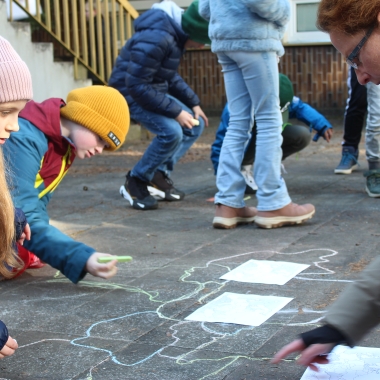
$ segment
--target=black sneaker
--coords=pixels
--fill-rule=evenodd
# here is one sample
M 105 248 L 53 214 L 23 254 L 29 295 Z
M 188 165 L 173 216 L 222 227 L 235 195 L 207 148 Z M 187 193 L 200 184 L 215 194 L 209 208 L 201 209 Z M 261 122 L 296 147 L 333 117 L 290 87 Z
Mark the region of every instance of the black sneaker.
M 185 193 L 175 188 L 171 179 L 163 171 L 157 170 L 154 175 L 153 179 L 152 179 L 148 188 L 150 195 L 157 199 L 161 200 L 174 201 L 178 201 L 184 199 Z
M 119 191 L 122 197 L 129 201 L 131 205 L 134 209 L 141 210 L 150 210 L 158 208 L 158 203 L 156 199 L 149 194 L 148 187 L 148 182 L 143 181 L 137 177 L 132 177 L 130 172 L 127 173 L 125 185 L 121 186 Z

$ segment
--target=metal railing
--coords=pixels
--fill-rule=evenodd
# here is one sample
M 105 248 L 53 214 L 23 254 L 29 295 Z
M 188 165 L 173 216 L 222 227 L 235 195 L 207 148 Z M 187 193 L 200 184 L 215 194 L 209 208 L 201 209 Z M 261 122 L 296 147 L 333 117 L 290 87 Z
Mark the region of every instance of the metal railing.
M 139 14 L 127 0 L 10 0 L 10 21 L 13 21 L 13 11 L 15 5 L 19 6 L 27 15 L 46 31 L 66 50 L 72 55 L 74 63 L 74 72 L 75 78 L 79 79 L 79 65 L 83 65 L 96 78 L 101 82 L 106 84 L 112 70 L 113 65 L 120 49 L 133 34 L 133 20 L 137 18 Z

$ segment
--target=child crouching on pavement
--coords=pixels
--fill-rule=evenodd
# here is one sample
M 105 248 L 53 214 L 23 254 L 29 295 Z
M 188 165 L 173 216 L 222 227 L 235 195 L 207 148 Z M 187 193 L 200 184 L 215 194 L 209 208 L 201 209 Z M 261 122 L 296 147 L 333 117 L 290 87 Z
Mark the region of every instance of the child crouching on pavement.
M 33 93 L 31 75 L 26 65 L 19 56 L 7 40 L 0 36 L 0 146 L 4 145 L 7 141 L 11 133 L 19 131 L 18 120 L 18 114 L 25 106 L 28 100 L 33 97 Z M 0 238 L 0 280 L 14 277 L 21 268 L 22 263 L 17 254 L 15 243 L 23 244 L 24 240 L 30 238 L 30 230 L 27 224 L 22 210 L 15 210 L 9 190 L 6 175 L 6 167 L 4 163 L 2 149 L 0 149 Z M 0 320 L 0 359 L 13 354 L 18 347 L 16 340 L 9 336 L 8 330 L 5 324 Z
M 74 283 L 78 283 L 88 273 L 101 278 L 110 278 L 117 273 L 116 260 L 104 264 L 98 263 L 98 258 L 110 254 L 96 252 L 93 248 L 74 240 L 49 224 L 47 206 L 54 191 L 76 158 L 83 159 L 102 153 L 103 149 L 113 151 L 119 148 L 125 139 L 130 123 L 128 106 L 123 96 L 115 89 L 104 86 L 91 86 L 74 90 L 68 94 L 67 103 L 58 98 L 51 98 L 41 103 L 29 102 L 20 114 L 19 121 L 20 129 L 19 133 L 11 136 L 5 148 L 5 158 L 13 176 L 12 181 L 12 194 L 15 205 L 24 211 L 32 232 L 31 239 L 18 248 L 20 257 L 33 253 L 40 259 L 57 269 Z

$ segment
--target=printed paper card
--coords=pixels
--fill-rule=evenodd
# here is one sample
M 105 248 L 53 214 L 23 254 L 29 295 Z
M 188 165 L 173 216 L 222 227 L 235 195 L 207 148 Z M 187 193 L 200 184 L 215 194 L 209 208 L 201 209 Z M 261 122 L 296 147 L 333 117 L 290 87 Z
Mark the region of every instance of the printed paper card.
M 220 296 L 201 307 L 189 316 L 184 319 L 188 320 L 210 322 L 230 323 L 253 326 L 259 326 L 290 302 L 293 298 L 270 296 L 264 296 L 248 294 L 238 294 L 226 292 Z
M 319 372 L 314 372 L 308 368 L 300 380 L 376 380 L 380 379 L 380 349 L 378 348 L 356 347 L 352 349 L 345 346 L 337 346 L 329 356 L 330 364 L 318 365 L 319 369 Z
M 220 279 L 242 282 L 253 283 L 272 284 L 283 285 L 302 271 L 309 267 L 309 265 L 289 262 L 260 260 L 250 260 L 248 261 L 220 277 Z

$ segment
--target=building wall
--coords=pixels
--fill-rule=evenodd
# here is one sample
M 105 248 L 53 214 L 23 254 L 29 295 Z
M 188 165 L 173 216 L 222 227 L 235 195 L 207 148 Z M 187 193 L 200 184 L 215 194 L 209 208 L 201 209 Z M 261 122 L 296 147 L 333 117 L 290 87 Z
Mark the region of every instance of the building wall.
M 302 47 L 304 46 L 285 47 L 285 53 L 280 62 L 280 71 L 288 76 L 294 85 L 294 93 L 303 100 L 322 112 L 331 111 L 343 112 L 347 96 L 347 65 L 339 52 L 331 45 Z M 226 103 L 226 98 L 222 73 L 215 54 L 208 50 L 194 50 L 186 52 L 179 68 L 179 73 L 196 92 L 200 98 L 204 109 L 211 114 L 219 114 Z

